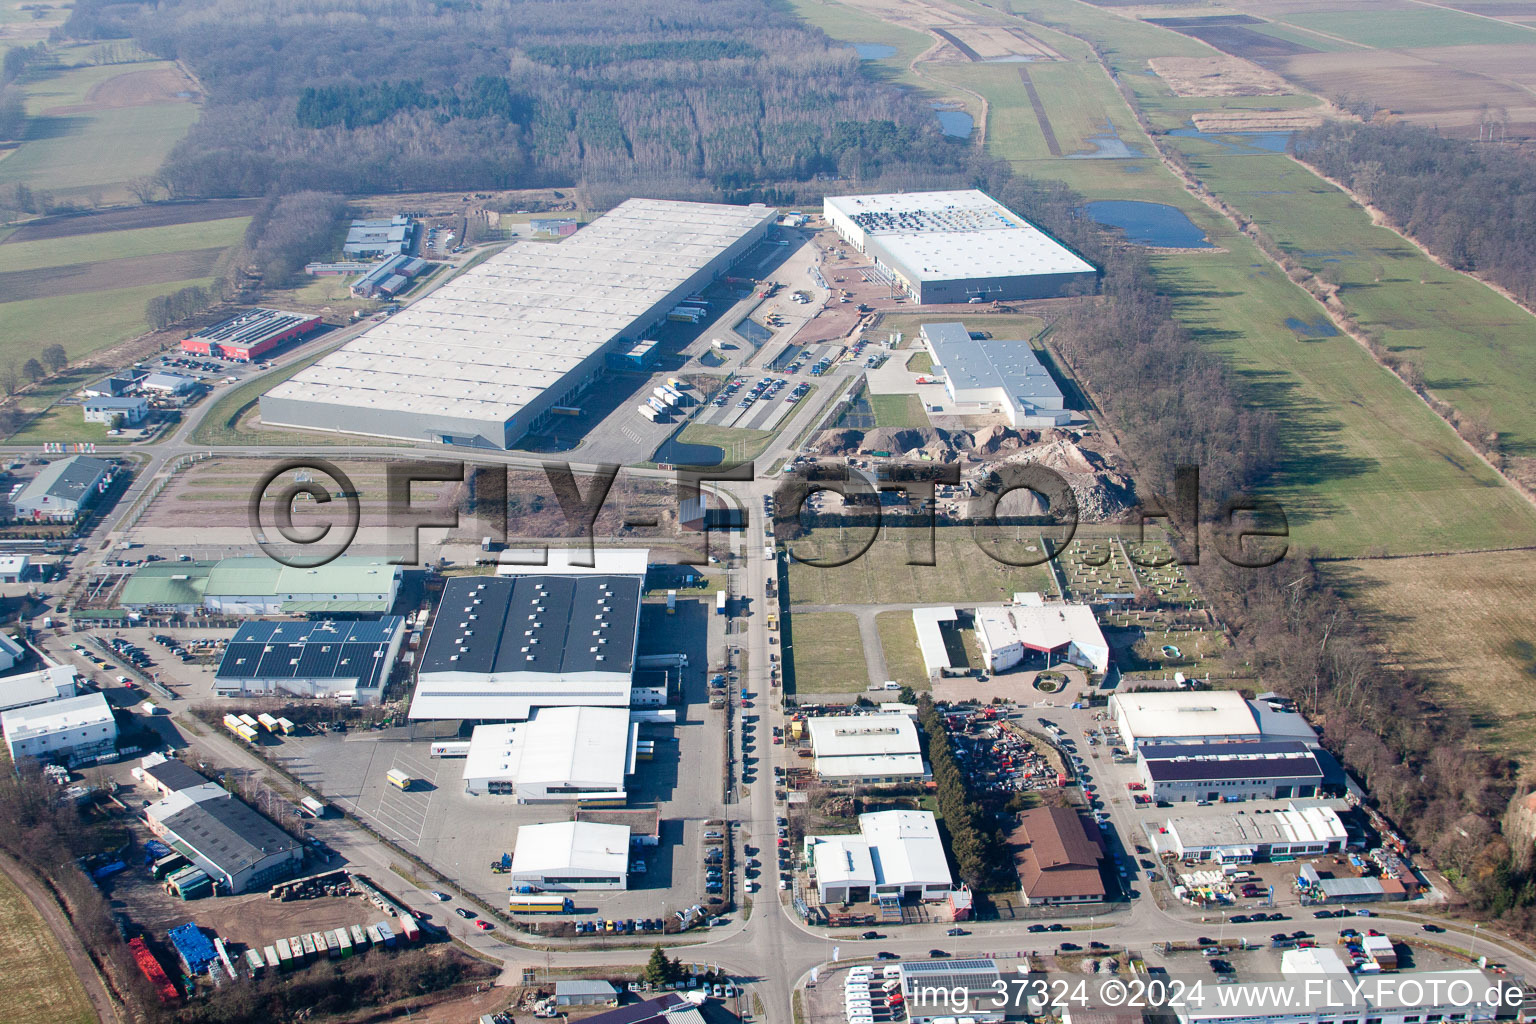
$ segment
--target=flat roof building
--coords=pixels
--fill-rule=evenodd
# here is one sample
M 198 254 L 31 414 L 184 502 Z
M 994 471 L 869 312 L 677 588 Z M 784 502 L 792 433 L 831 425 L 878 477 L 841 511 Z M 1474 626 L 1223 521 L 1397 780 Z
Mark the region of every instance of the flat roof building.
M 167 372 L 156 372 L 148 375 L 139 382 L 139 387 L 143 390 L 175 395 L 187 394 L 198 385 L 197 379 L 187 375 Z
M 1024 903 L 1030 906 L 1101 902 L 1105 899 L 1106 891 L 1099 866 L 1104 854 L 1098 828 L 1071 808 L 1042 806 L 1023 811 L 1009 841 Z
M 550 891 L 621 890 L 626 889 L 629 863 L 630 839 L 628 826 L 572 821 L 543 823 L 518 827 L 510 878 L 513 883 L 533 884 Z
M 640 340 L 682 300 L 724 274 L 774 225 L 774 209 L 632 198 L 559 244 L 514 245 L 452 280 L 273 389 L 261 399 L 261 421 L 273 425 L 397 438 L 414 442 L 505 449 L 542 424 L 555 407 L 572 406 L 605 369 L 607 355 L 626 341 Z
M 1224 805 L 1208 814 L 1186 814 L 1170 816 L 1160 830 L 1156 829 L 1149 836 L 1161 853 L 1170 853 L 1182 860 L 1194 862 L 1210 860 L 1222 863 L 1245 863 L 1268 860 L 1285 860 L 1343 850 L 1347 840 L 1347 831 L 1337 812 L 1320 801 L 1272 803 L 1258 801 L 1230 807 Z
M 536 710 L 528 722 L 480 724 L 473 731 L 463 773 L 466 790 L 471 794 L 510 795 L 519 803 L 559 801 L 625 801 L 625 778 L 634 772 L 639 725 L 631 723 L 628 709 L 616 707 L 558 707 Z
M 12 761 L 18 763 L 28 757 L 41 761 L 59 761 L 68 765 L 83 764 L 115 753 L 118 730 L 112 711 L 104 695 L 91 693 L 13 709 L 0 714 L 0 722 Z
M 851 785 L 907 782 L 927 777 L 927 770 L 921 755 L 917 729 L 911 717 L 904 714 L 874 714 L 807 719 L 807 727 L 815 757 L 815 771 L 822 781 L 835 785 Z
M 956 407 L 945 411 L 969 415 L 1000 414 L 1011 428 L 1039 428 L 1066 425 L 1072 420 L 1060 388 L 1027 340 L 974 339 L 962 322 L 923 325 L 919 332 L 934 362 L 933 372 L 943 376 L 945 389 Z
M 355 220 L 351 222 L 342 251 L 345 256 L 365 258 L 388 254 L 397 254 L 407 252 L 412 242 L 414 229 L 409 219 L 402 214 L 385 219 Z
M 360 704 L 378 704 L 405 636 L 405 620 L 399 616 L 385 616 L 377 619 L 339 620 L 322 619 L 298 622 L 249 622 L 242 625 L 227 644 L 214 679 L 214 694 L 229 697 L 284 695 L 303 697 L 339 697 Z
M 300 337 L 317 329 L 322 321 L 318 315 L 258 307 L 243 312 L 198 331 L 181 342 L 182 350 L 193 354 L 246 362 L 257 359 L 284 342 Z
M 873 258 L 877 269 L 920 304 L 1043 298 L 1091 291 L 1097 284 L 1097 270 L 1059 242 L 978 190 L 964 190 L 826 197 L 824 217 L 845 241 Z
M 320 567 L 289 567 L 264 556 L 224 558 L 218 561 L 158 562 L 138 567 L 120 592 L 119 603 L 124 609 L 190 613 L 203 610 L 224 615 L 271 615 L 388 613 L 394 606 L 401 579 L 401 567 L 377 559 L 344 555 Z
M 142 397 L 88 397 L 82 404 L 83 421 L 87 423 L 102 423 L 111 426 L 136 426 L 148 416 L 148 400 Z
M 929 679 L 953 667 L 943 635 L 942 625 L 955 623 L 959 615 L 953 606 L 916 608 L 911 611 L 920 653 Z
M 209 784 L 211 780 L 181 761 L 156 752 L 146 756 L 140 761 L 140 767 L 132 773 L 143 783 L 163 798 L 175 792 L 192 789 Z
M 1227 690 L 1193 691 L 1176 690 L 1115 694 L 1108 701 L 1111 718 L 1125 743 L 1133 750 L 1146 743 L 1175 743 L 1188 744 L 1246 742 L 1259 740 L 1261 733 L 1251 708 L 1239 692 Z
M 21 519 L 72 521 L 109 487 L 115 470 L 114 464 L 105 460 L 78 455 L 49 463 L 24 486 L 12 503 L 15 517 Z
M 976 632 L 990 672 L 1002 672 L 1019 665 L 1028 653 L 1046 655 L 1047 668 L 1053 658 L 1086 668 L 1096 673 L 1107 672 L 1111 651 L 1091 608 L 1085 604 L 1048 603 L 1037 605 L 1014 604 L 976 609 Z
M 76 696 L 77 671 L 71 666 L 55 665 L 37 671 L 10 676 L 0 677 L 0 712 L 44 704 Z
M 1248 743 L 1184 744 L 1145 744 L 1137 749 L 1137 764 L 1142 782 L 1152 800 L 1172 802 L 1307 798 L 1316 797 L 1330 774 L 1311 747 L 1299 740 L 1262 740 Z
M 269 820 L 212 782 L 171 792 L 161 800 L 145 808 L 145 816 L 152 832 L 210 876 L 221 895 L 236 895 L 290 876 L 303 862 L 303 846 Z
M 954 886 L 933 813 L 928 811 L 896 810 L 867 813 L 858 817 L 859 835 L 807 836 L 804 844 L 815 868 L 819 896 L 822 903 L 865 902 L 884 896 L 907 896 L 925 899 L 946 899 Z
M 0 671 L 7 671 L 26 658 L 26 650 L 10 633 L 0 632 Z M 26 573 L 29 565 L 29 557 L 24 555 L 0 556 L 0 582 L 16 583 L 20 581 Z
M 420 658 L 409 718 L 416 720 L 514 721 L 527 719 L 534 708 L 574 706 L 628 707 L 630 703 L 646 557 L 644 549 L 601 549 L 592 568 L 571 565 L 569 553 L 551 552 L 548 566 L 502 564 L 497 577 L 459 577 L 448 580 Z

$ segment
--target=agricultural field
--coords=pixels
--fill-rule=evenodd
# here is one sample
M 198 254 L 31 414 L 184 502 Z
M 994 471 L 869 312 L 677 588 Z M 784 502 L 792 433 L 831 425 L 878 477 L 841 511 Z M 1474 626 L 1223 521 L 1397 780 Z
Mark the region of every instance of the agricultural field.
M 877 613 L 876 622 L 888 678 L 918 690 L 925 690 L 931 687 L 918 645 L 915 625 L 910 611 L 897 610 Z
M 1280 14 L 1274 20 L 1372 48 L 1393 49 L 1457 45 L 1500 44 L 1510 41 L 1510 33 L 1523 31 L 1493 20 L 1445 9 L 1418 5 L 1408 9 L 1393 10 L 1387 17 L 1380 10 L 1329 11 L 1325 10 Z
M 793 561 L 789 572 L 789 599 L 792 605 L 841 605 L 895 603 L 958 603 L 1005 600 L 1018 591 L 1051 591 L 1049 570 L 1044 566 L 1016 567 L 997 562 L 977 547 L 969 528 L 943 527 L 934 530 L 934 566 L 907 565 L 908 558 L 926 556 L 926 531 L 915 529 L 884 529 L 868 550 L 848 564 L 828 569 Z M 789 544 L 789 550 L 799 556 L 811 556 L 818 552 L 846 552 L 868 533 L 849 529 L 840 541 L 838 530 L 819 530 Z
M 121 64 L 88 64 L 93 52 L 87 47 L 69 47 L 59 53 L 64 66 L 27 72 L 20 81 L 31 121 L 22 144 L 0 161 L 0 186 L 17 184 L 86 206 L 132 202 L 135 198 L 127 186 L 133 179 L 152 176 L 198 116 L 196 88 L 172 62 L 150 60 Z
M 796 613 L 792 620 L 792 628 L 794 679 L 788 690 L 796 694 L 861 692 L 868 686 L 868 673 L 857 621 L 853 614 L 844 612 Z
M 17 1022 L 45 1021 L 56 1024 L 93 1024 L 98 1019 L 63 950 L 35 908 L 6 876 L 0 873 L 0 912 L 7 925 L 0 933 L 0 962 L 5 963 L 4 1009 L 0 1011 L 0 1020 Z
M 1536 551 L 1480 552 L 1424 558 L 1361 560 L 1323 564 L 1324 573 L 1378 631 L 1399 663 L 1433 682 L 1438 697 L 1465 708 L 1486 730 L 1484 735 L 1490 745 L 1528 762 L 1536 731 L 1536 614 L 1529 599 L 1529 581 L 1536 570 Z

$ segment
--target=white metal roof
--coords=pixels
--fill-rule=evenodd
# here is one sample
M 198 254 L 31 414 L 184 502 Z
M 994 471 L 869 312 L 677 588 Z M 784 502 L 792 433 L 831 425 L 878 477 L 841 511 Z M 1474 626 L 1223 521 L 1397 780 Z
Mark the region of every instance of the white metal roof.
M 1259 728 L 1247 703 L 1237 691 L 1167 691 L 1117 694 L 1109 698 L 1118 705 L 1120 719 L 1135 739 L 1207 736 L 1258 737 Z
M 860 836 L 829 836 L 814 845 L 812 849 L 818 884 L 824 887 L 830 885 L 874 885 L 877 881 L 868 844 Z
M 11 709 L 26 705 L 36 705 L 58 700 L 62 694 L 65 698 L 72 695 L 77 675 L 73 666 L 49 666 L 38 671 L 0 678 L 0 710 Z
M 649 550 L 645 548 L 595 548 L 591 550 L 550 548 L 552 549 L 507 549 L 500 554 L 497 575 L 504 576 L 525 574 L 598 575 L 645 575 L 648 566 Z M 588 560 L 594 565 L 577 564 Z
M 828 197 L 824 206 L 849 218 L 868 237 L 878 238 L 880 246 L 914 276 L 925 281 L 1069 273 L 1092 273 L 1096 269 L 1033 225 L 1014 214 L 979 189 Z
M 514 875 L 531 874 L 563 874 L 571 872 L 589 872 L 599 875 L 616 875 L 622 878 L 627 875 L 630 833 L 629 826 L 570 821 L 523 825 L 518 828 L 511 871 Z
M 899 810 L 868 813 L 859 816 L 860 835 L 814 837 L 812 851 L 819 885 L 924 885 L 929 887 L 953 884 L 934 816 L 931 812 Z
M 853 756 L 915 754 L 919 752 L 917 729 L 911 718 L 902 714 L 875 714 L 808 719 L 807 724 L 814 751 L 818 759 Z
M 977 608 L 976 627 L 985 633 L 989 647 L 996 649 L 1017 643 L 1034 650 L 1052 651 L 1074 643 L 1083 654 L 1091 656 L 1097 669 L 1103 671 L 1108 665 L 1108 645 L 1089 605 L 1053 603 L 1049 604 Z
M 1202 815 L 1193 813 L 1169 819 L 1168 826 L 1185 848 L 1211 848 L 1221 846 L 1237 846 L 1250 847 L 1269 844 L 1289 845 L 1327 843 L 1343 844 L 1348 835 L 1338 814 L 1330 808 L 1313 806 L 1298 807 L 1288 802 L 1283 807 L 1256 800 L 1248 803 L 1240 810 L 1231 810 L 1232 805 L 1224 805 L 1219 813 Z
M 618 335 L 759 224 L 775 219 L 775 209 L 632 198 L 558 244 L 530 243 L 514 245 L 455 278 L 275 388 L 272 397 L 350 407 L 505 421 Z
M 6 711 L 0 717 L 5 736 L 10 743 L 37 736 L 113 722 L 113 715 L 105 696 L 98 692 Z
M 463 773 L 464 779 L 515 779 L 519 785 L 580 785 L 585 788 L 605 787 L 617 791 L 623 789 L 628 758 L 631 727 L 628 709 L 616 707 L 562 707 L 537 710 L 531 720 L 521 723 L 480 725 L 474 729 Z

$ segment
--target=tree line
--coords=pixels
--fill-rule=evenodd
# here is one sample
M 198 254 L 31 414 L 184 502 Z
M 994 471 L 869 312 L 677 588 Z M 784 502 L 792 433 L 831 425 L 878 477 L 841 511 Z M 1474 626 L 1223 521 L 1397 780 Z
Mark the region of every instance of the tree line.
M 1294 154 L 1328 177 L 1357 192 L 1454 269 L 1484 275 L 1528 304 L 1536 299 L 1536 156 L 1516 147 L 1475 144 L 1442 136 L 1432 130 L 1409 124 L 1363 124 L 1331 121 L 1295 137 Z
M 208 91 L 202 115 L 159 175 L 159 186 L 171 197 L 211 197 L 311 190 L 347 193 L 592 184 L 642 187 L 652 194 L 788 189 L 796 202 L 813 197 L 815 179 L 905 173 L 934 183 L 966 173 L 974 154 L 966 142 L 945 137 L 922 98 L 861 73 L 858 55 L 798 21 L 789 10 L 751 0 L 639 0 L 621 5 L 588 0 L 552 5 L 523 0 L 500 5 L 441 4 L 425 0 L 324 0 L 274 11 L 230 0 L 80 0 L 61 34 L 90 39 L 129 38 L 152 54 L 187 61 Z
M 972 798 L 963 770 L 955 760 L 944 723 L 929 694 L 923 693 L 918 700 L 918 719 L 925 733 L 926 750 L 935 785 L 939 813 L 949 834 L 949 844 L 961 879 L 976 891 L 996 891 L 1017 885 L 1007 836 L 995 814 Z

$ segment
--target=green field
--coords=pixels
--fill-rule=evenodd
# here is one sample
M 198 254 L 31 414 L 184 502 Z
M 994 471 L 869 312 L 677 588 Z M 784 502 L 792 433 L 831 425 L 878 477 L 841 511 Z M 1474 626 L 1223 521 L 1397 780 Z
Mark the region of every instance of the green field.
M 1373 48 L 1392 49 L 1483 44 L 1506 44 L 1530 34 L 1536 39 L 1536 30 L 1506 22 L 1500 22 L 1446 9 L 1425 6 L 1412 9 L 1396 9 L 1389 13 L 1364 10 L 1299 12 L 1277 16 L 1281 22 L 1343 38 Z
M 0 933 L 0 963 L 4 963 L 7 980 L 0 988 L 4 999 L 4 1008 L 0 1010 L 0 1022 L 46 1022 L 53 1024 L 94 1024 L 98 1019 L 84 990 L 54 936 L 34 907 L 7 877 L 0 875 L 0 909 L 7 926 Z
M 917 395 L 909 394 L 891 394 L 869 395 L 868 400 L 874 415 L 876 427 L 925 427 L 929 425 L 929 420 Z
M 796 561 L 791 564 L 789 578 L 790 604 L 957 603 L 1004 600 L 1019 591 L 1050 591 L 1049 571 L 1042 566 L 1014 567 L 995 561 L 977 546 L 968 527 L 937 528 L 934 537 L 934 566 L 907 565 L 908 557 L 926 557 L 926 532 L 918 529 L 886 529 L 864 554 L 844 566 L 823 568 Z M 789 545 L 791 552 L 810 556 L 818 552 L 849 551 L 840 546 L 837 530 L 820 530 Z M 849 529 L 844 542 L 856 544 L 866 534 Z
M 794 679 L 790 693 L 847 693 L 864 691 L 870 683 L 856 617 L 844 612 L 794 614 L 792 621 Z
M 153 175 L 199 115 L 199 107 L 188 101 L 170 100 L 115 107 L 87 102 L 91 89 L 121 75 L 173 68 L 169 62 L 153 62 L 62 68 L 27 76 L 22 84 L 29 114 L 33 117 L 28 138 L 0 162 L 0 186 L 20 184 L 55 196 L 92 204 L 134 201 L 125 184 L 133 179 Z
M 41 240 L 0 244 L 0 273 L 65 266 L 103 260 L 146 256 L 232 245 L 240 241 L 249 222 L 248 217 L 193 222 L 168 226 L 101 232 Z
M 905 368 L 910 372 L 920 374 L 930 373 L 933 367 L 932 356 L 925 350 L 920 350 L 912 354 L 906 361 Z
M 73 362 L 146 331 L 145 306 L 150 298 L 193 285 L 210 285 L 211 279 L 156 283 L 130 288 L 14 302 L 0 303 L 0 362 L 9 360 L 24 361 L 53 343 L 62 344 Z
M 919 690 L 925 690 L 931 687 L 918 645 L 915 625 L 910 611 L 885 611 L 875 617 L 887 670 L 888 678 Z

